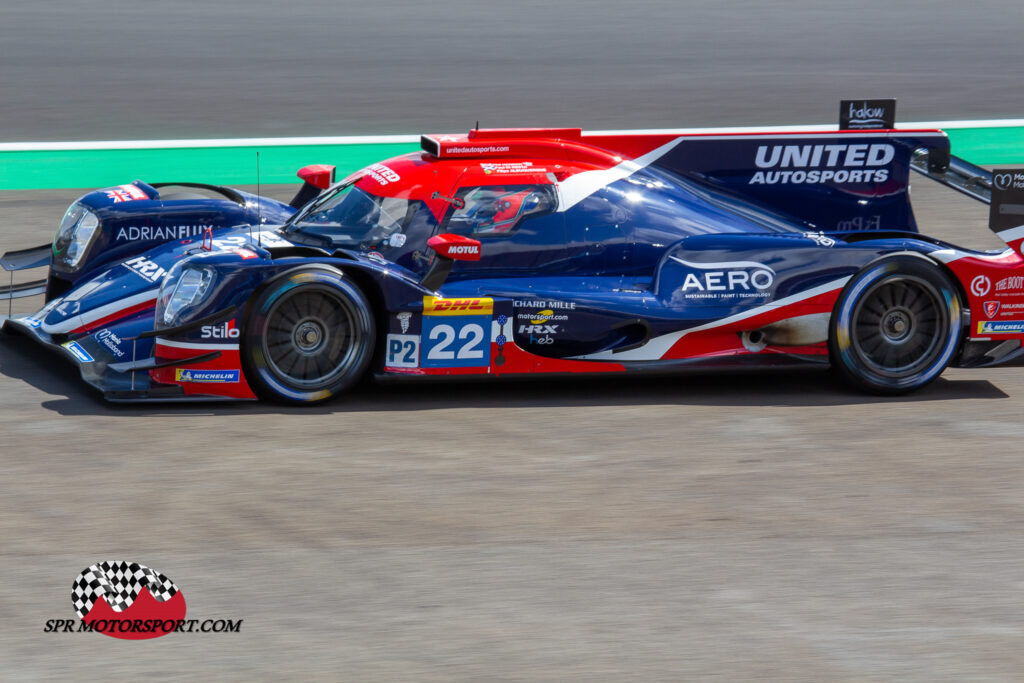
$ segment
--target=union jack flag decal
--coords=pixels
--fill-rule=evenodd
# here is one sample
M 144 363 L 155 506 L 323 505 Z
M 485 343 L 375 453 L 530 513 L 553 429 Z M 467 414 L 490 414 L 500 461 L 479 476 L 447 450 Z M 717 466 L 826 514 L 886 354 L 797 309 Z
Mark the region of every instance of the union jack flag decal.
M 114 203 L 118 203 L 141 199 L 148 199 L 147 195 L 139 188 L 133 185 L 123 185 L 106 191 L 107 197 Z

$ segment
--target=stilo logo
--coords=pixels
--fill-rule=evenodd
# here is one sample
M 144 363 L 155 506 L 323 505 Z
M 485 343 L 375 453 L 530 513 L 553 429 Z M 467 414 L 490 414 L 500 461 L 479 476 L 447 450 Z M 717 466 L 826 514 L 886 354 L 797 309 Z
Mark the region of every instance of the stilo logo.
M 236 339 L 240 336 L 240 332 L 235 326 L 235 321 L 233 319 L 220 325 L 209 325 L 201 327 L 201 338 L 208 339 L 208 338 L 217 339 Z
M 146 639 L 159 637 L 173 631 L 185 616 L 186 606 L 184 596 L 175 584 L 165 575 L 142 564 L 123 562 L 97 563 L 82 571 L 73 584 L 71 596 L 75 610 L 81 620 L 92 630 L 112 637 L 126 639 Z

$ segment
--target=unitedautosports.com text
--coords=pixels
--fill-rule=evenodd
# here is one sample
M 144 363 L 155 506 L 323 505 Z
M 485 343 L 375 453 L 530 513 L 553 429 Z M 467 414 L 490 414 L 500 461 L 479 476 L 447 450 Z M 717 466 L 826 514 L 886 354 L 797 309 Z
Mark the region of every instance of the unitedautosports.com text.
M 63 633 L 74 632 L 91 632 L 96 631 L 108 633 L 160 633 L 165 634 L 174 632 L 199 633 L 239 633 L 244 620 L 214 619 L 199 620 L 193 619 L 162 620 L 158 619 L 137 619 L 109 620 L 99 619 L 89 623 L 76 619 L 48 619 L 44 627 L 44 633 L 59 632 Z

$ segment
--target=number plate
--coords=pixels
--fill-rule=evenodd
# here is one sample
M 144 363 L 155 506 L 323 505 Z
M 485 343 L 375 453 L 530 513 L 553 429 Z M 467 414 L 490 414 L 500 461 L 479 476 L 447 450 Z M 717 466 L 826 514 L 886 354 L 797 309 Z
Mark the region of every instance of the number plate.
M 414 368 L 419 367 L 420 339 L 418 335 L 388 334 L 386 342 L 386 367 Z

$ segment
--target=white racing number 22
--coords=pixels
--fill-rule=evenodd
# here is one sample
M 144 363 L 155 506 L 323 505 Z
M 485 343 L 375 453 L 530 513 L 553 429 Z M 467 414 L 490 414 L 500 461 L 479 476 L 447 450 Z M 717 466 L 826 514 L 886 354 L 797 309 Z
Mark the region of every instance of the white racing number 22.
M 427 359 L 433 360 L 472 359 L 482 359 L 484 355 L 482 343 L 484 336 L 483 327 L 475 322 L 461 327 L 457 334 L 460 344 L 454 345 L 457 350 L 449 349 L 456 338 L 456 332 L 454 326 L 447 324 L 439 324 L 431 329 L 429 338 L 433 341 L 438 340 L 436 345 L 431 346 Z
M 483 367 L 489 365 L 489 342 L 484 331 L 490 328 L 490 316 L 447 316 L 441 317 L 425 316 L 423 326 L 423 346 L 422 367 Z

